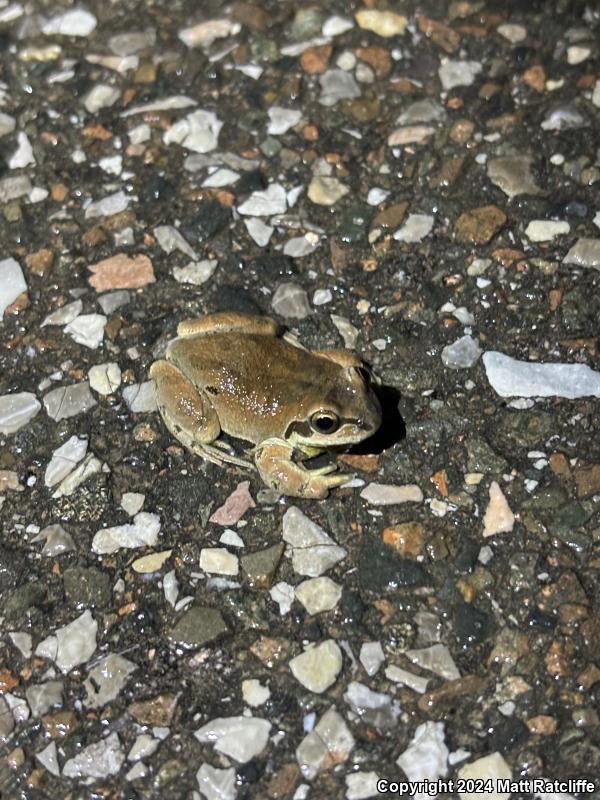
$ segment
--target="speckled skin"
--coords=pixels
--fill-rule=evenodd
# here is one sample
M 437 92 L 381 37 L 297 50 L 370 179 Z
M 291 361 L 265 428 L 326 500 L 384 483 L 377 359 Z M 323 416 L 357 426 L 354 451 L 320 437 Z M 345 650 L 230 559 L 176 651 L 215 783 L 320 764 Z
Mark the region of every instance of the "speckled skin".
M 167 427 L 186 447 L 215 462 L 247 463 L 226 453 L 218 437 L 221 431 L 259 446 L 254 452 L 256 465 L 268 484 L 287 493 L 302 496 L 324 496 L 329 488 L 346 480 L 347 476 L 334 476 L 322 471 L 308 471 L 298 463 L 298 449 L 305 455 L 314 455 L 322 450 L 358 442 L 373 434 L 380 424 L 381 412 L 377 397 L 365 379 L 361 361 L 350 352 L 333 350 L 311 353 L 279 337 L 276 322 L 267 318 L 232 313 L 215 315 L 182 323 L 178 329 L 178 337 L 169 345 L 165 360 L 156 362 L 149 373 L 156 381 L 158 405 Z M 339 423 L 335 432 L 321 433 L 308 421 L 321 411 L 334 415 Z M 290 473 L 302 473 L 296 482 L 290 480 Z M 307 481 L 320 486 L 307 488 Z

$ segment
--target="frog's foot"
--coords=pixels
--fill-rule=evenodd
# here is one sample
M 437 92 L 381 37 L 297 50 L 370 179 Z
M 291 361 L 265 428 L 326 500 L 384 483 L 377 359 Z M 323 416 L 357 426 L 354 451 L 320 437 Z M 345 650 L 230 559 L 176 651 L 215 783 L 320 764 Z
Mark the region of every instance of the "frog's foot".
M 323 498 L 327 496 L 330 489 L 337 487 L 347 482 L 351 476 L 344 474 L 329 474 L 336 469 L 336 465 L 329 465 L 313 470 L 306 469 L 303 464 L 293 460 L 295 449 L 290 443 L 282 439 L 272 438 L 263 441 L 255 448 L 255 462 L 262 479 L 269 487 L 287 495 L 306 498 Z
M 154 363 L 150 370 L 150 376 L 154 379 L 157 402 L 162 417 L 168 429 L 186 448 L 210 462 L 222 466 L 227 463 L 246 468 L 254 468 L 252 463 L 236 456 L 231 447 L 218 438 L 221 431 L 217 415 L 208 397 L 198 390 L 180 370 L 168 361 L 162 360 Z

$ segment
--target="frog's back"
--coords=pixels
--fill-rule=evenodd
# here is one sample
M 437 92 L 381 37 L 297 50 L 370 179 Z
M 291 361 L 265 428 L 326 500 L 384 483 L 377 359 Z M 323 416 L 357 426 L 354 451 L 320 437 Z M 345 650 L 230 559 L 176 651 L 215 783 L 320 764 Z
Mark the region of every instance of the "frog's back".
M 283 436 L 291 418 L 304 418 L 323 384 L 334 381 L 339 369 L 336 365 L 309 352 L 293 346 L 279 338 L 257 334 L 242 334 L 235 332 L 196 336 L 175 340 L 169 347 L 168 358 L 181 369 L 197 388 L 208 395 L 217 409 L 222 429 L 231 435 L 256 442 L 272 436 Z

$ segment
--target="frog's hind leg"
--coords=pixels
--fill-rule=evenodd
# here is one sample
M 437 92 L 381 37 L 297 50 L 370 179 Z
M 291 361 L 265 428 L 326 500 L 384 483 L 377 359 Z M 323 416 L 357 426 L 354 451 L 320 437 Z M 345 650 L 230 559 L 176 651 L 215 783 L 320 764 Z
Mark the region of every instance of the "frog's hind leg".
M 177 367 L 165 360 L 154 362 L 150 370 L 150 376 L 154 379 L 157 402 L 162 417 L 169 431 L 188 449 L 205 459 L 221 466 L 225 463 L 229 463 L 246 468 L 253 468 L 251 463 L 235 456 L 224 442 L 218 440 L 221 430 L 217 415 L 207 396 L 197 390 L 185 375 Z
M 276 336 L 280 330 L 276 321 L 268 317 L 234 312 L 220 312 L 197 319 L 186 320 L 180 323 L 177 330 L 178 336 L 183 338 L 200 334 L 227 333 L 235 332 L 242 333 Z

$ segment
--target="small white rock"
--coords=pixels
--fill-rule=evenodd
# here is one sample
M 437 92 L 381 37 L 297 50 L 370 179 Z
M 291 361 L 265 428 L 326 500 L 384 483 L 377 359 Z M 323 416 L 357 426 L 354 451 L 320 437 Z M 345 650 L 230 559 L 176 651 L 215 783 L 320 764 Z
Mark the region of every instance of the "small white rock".
M 91 367 L 88 373 L 88 378 L 91 388 L 99 394 L 105 396 L 114 393 L 119 387 L 121 383 L 121 371 L 119 365 L 115 362 L 109 362 Z
M 530 240 L 535 242 L 550 241 L 557 236 L 567 234 L 570 230 L 569 222 L 562 221 L 532 220 L 527 226 L 525 233 Z
M 320 694 L 333 685 L 342 668 L 343 662 L 342 653 L 335 640 L 329 639 L 315 645 L 309 645 L 305 651 L 291 660 L 288 664 L 293 675 L 300 684 L 310 691 Z
M 200 568 L 209 573 L 228 575 L 237 575 L 239 570 L 239 562 L 237 557 L 224 548 L 203 548 L 200 553 Z
M 295 592 L 296 599 L 301 603 L 309 614 L 313 615 L 332 610 L 340 601 L 342 594 L 342 588 L 327 576 L 322 576 L 303 581 L 300 585 L 296 587 Z

